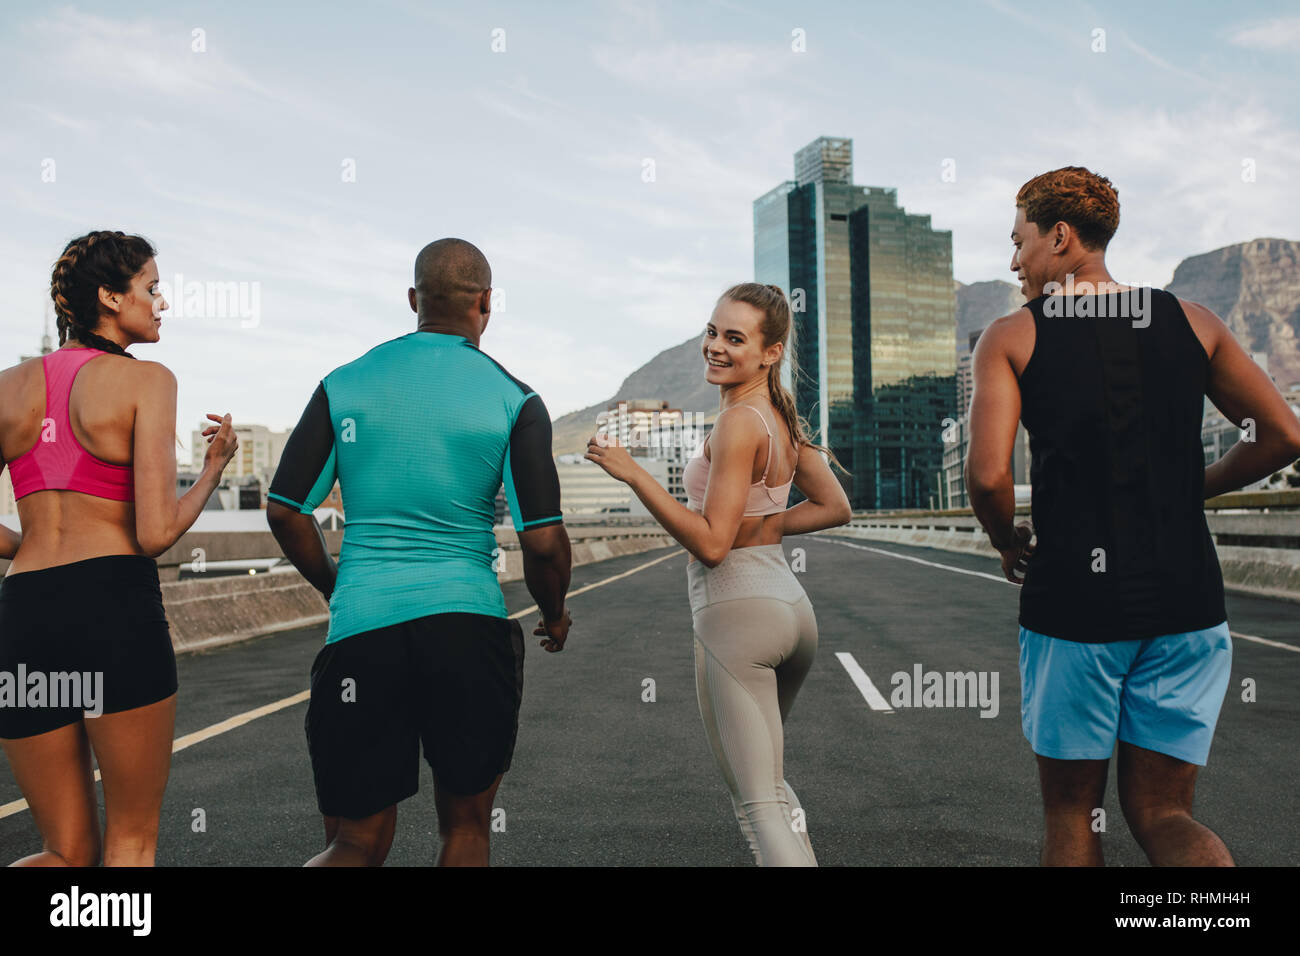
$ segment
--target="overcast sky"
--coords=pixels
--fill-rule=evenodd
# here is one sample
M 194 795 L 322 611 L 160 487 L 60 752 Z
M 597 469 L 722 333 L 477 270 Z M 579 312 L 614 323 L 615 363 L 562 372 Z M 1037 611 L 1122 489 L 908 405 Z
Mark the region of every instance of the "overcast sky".
M 1119 280 L 1164 286 L 1181 258 L 1260 236 L 1299 238 L 1300 16 L 1292 3 L 1027 3 L 1014 0 L 915 4 L 783 2 L 433 3 L 399 0 L 315 4 L 309 17 L 264 3 L 165 2 L 9 7 L 0 34 L 0 218 L 0 353 L 5 365 L 37 349 L 47 303 L 49 271 L 67 239 L 99 227 L 142 233 L 155 243 L 164 281 L 243 284 L 246 309 L 164 317 L 163 342 L 132 353 L 167 364 L 180 378 L 178 427 L 185 442 L 208 410 L 279 429 L 293 427 L 319 378 L 378 343 L 415 329 L 405 298 L 415 252 L 431 239 L 459 235 L 487 253 L 501 297 L 481 346 L 542 395 L 553 417 L 607 397 L 631 370 L 702 328 L 720 291 L 752 276 L 752 200 L 792 175 L 793 152 L 822 134 L 853 138 L 856 183 L 897 188 L 900 203 L 953 233 L 955 279 L 1007 278 L 1015 191 L 1027 178 L 1060 165 L 1082 164 L 1110 177 L 1119 190 L 1123 219 L 1107 260 Z M 955 181 L 943 181 L 945 159 L 955 163 Z

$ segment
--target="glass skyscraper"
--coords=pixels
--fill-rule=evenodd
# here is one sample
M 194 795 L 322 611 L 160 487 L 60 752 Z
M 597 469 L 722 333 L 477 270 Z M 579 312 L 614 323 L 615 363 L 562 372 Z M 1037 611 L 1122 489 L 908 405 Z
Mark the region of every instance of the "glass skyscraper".
M 909 214 L 897 204 L 895 189 L 853 185 L 851 139 L 822 137 L 795 153 L 795 179 L 783 183 L 754 202 L 755 280 L 782 286 L 794 306 L 795 358 L 801 367 L 797 382 L 789 382 L 799 411 L 852 474 L 840 477 L 854 509 L 927 508 L 937 495 L 943 450 L 943 419 L 959 417 L 955 402 L 955 294 L 952 273 L 951 232 L 932 230 L 929 216 Z

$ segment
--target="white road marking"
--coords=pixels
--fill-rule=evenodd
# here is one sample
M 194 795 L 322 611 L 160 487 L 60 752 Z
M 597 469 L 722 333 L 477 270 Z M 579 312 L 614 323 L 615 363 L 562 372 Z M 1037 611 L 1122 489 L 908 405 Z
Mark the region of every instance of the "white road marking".
M 928 566 L 983 578 L 1015 586 L 1003 576 L 980 572 L 938 563 L 907 555 L 867 546 L 857 544 L 834 538 L 827 538 L 832 542 L 846 547 L 868 551 L 879 554 L 902 559 Z
M 1250 641 L 1277 648 L 1283 649 L 1294 652 L 1300 653 L 1300 646 L 1293 645 L 1269 639 L 1229 631 L 1232 638 Z
M 837 651 L 836 656 L 847 672 L 856 686 L 862 694 L 868 704 L 873 710 L 885 713 L 894 713 L 893 709 L 850 653 Z
M 650 567 L 663 561 L 686 553 L 685 548 L 657 558 L 621 573 L 568 592 L 565 598 L 571 597 L 610 583 Z M 539 611 L 537 605 L 533 604 L 508 616 L 512 618 L 521 618 L 533 612 Z

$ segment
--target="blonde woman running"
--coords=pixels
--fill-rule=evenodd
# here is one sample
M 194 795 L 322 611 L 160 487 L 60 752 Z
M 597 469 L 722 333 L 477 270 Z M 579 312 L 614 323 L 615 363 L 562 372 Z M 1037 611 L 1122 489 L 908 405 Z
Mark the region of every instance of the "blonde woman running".
M 717 303 L 702 340 L 706 380 L 720 387 L 720 410 L 712 432 L 683 472 L 689 507 L 684 507 L 621 447 L 603 444 L 608 438 L 592 436 L 586 456 L 633 490 L 657 521 L 691 553 L 686 572 L 694 626 L 697 698 L 708 739 L 731 796 L 737 820 L 759 866 L 816 866 L 806 828 L 798 826 L 791 813 L 802 808 L 783 775 L 783 724 L 816 654 L 817 624 L 810 600 L 786 562 L 781 537 L 838 526 L 851 519 L 848 499 L 820 452 L 829 450 L 813 444 L 779 373 L 789 343 L 794 372 L 790 303 L 779 287 L 746 282 L 726 290 Z M 808 500 L 785 509 L 792 483 Z

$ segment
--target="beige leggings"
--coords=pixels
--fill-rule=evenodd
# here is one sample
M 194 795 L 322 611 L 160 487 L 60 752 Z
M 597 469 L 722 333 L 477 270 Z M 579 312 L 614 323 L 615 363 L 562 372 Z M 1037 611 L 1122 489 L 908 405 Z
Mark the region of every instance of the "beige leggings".
M 783 726 L 799 689 L 813 662 L 817 643 L 817 624 L 811 603 L 786 563 L 779 544 L 733 549 L 722 563 L 710 570 L 697 562 L 688 565 L 694 625 L 697 699 L 709 742 L 729 790 L 739 825 L 759 866 L 817 866 L 800 803 L 783 775 Z

